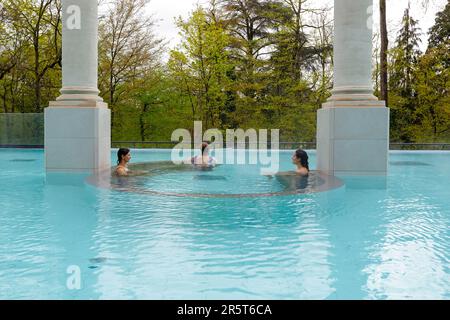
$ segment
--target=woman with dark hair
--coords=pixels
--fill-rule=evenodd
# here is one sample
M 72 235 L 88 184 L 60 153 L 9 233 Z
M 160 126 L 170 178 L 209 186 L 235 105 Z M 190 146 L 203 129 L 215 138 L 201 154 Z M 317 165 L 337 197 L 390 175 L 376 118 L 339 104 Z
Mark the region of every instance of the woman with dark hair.
M 117 153 L 118 159 L 117 164 L 118 164 L 115 170 L 115 174 L 119 176 L 127 176 L 129 172 L 129 170 L 127 166 L 129 161 L 131 160 L 131 154 L 129 149 L 125 148 L 120 148 Z
M 309 159 L 308 155 L 304 150 L 300 149 L 297 149 L 292 156 L 292 163 L 297 167 L 295 171 L 279 172 L 275 174 L 267 174 L 268 177 L 272 177 L 275 175 L 276 177 L 285 176 L 299 176 L 306 177 L 308 176 L 310 171 L 309 166 Z
M 288 189 L 286 190 L 300 190 L 308 188 L 309 178 L 309 172 L 310 174 L 309 166 L 308 155 L 303 149 L 298 149 L 292 156 L 292 163 L 297 167 L 295 171 L 280 172 L 275 175 L 276 179 Z
M 213 157 L 209 156 L 209 145 L 206 141 L 202 143 L 201 151 L 201 155 L 191 158 L 191 164 L 195 166 L 203 167 L 207 167 L 210 168 L 215 166 L 216 164 L 216 159 Z
M 292 162 L 297 166 L 296 173 L 299 175 L 304 176 L 308 176 L 309 174 L 309 164 L 308 159 L 309 159 L 308 155 L 304 150 L 300 149 L 296 150 L 292 157 Z

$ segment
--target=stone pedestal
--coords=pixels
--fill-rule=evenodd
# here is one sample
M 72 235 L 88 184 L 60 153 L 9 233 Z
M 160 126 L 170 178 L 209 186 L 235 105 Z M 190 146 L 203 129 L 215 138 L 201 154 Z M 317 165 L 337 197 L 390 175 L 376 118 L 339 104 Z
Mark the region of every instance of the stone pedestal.
M 98 8 L 97 1 L 89 0 L 62 0 L 62 41 L 63 45 L 62 68 L 62 78 L 63 82 L 60 96 L 45 109 L 45 149 L 46 167 L 47 171 L 88 172 L 96 172 L 110 167 L 110 150 L 111 146 L 110 111 L 99 95 L 97 82 L 98 74 Z
M 341 175 L 385 175 L 387 171 L 389 140 L 389 110 L 385 105 L 385 101 L 379 101 L 373 94 L 372 80 L 371 76 L 372 68 L 372 28 L 373 0 L 335 0 L 334 76 L 334 86 L 331 99 L 318 111 L 317 132 L 317 169 L 328 174 Z
M 388 163 L 389 135 L 389 109 L 384 107 L 336 107 L 334 108 L 323 108 L 318 111 L 318 129 L 317 140 L 318 144 L 317 153 L 317 165 L 318 169 L 329 174 L 340 175 L 386 175 Z
M 94 172 L 111 167 L 111 145 L 110 110 L 106 108 L 88 107 L 83 108 L 75 107 L 51 107 L 45 109 L 45 158 L 47 171 L 60 172 L 58 171 L 79 172 Z

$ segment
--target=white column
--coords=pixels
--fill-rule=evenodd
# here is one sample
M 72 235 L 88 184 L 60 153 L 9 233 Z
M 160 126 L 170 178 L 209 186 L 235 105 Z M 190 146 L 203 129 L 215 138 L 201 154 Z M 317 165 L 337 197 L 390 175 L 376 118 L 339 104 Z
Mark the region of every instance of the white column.
M 372 74 L 372 30 L 373 0 L 334 0 L 334 7 L 334 86 L 331 97 L 318 112 L 317 133 L 317 169 L 332 174 L 349 174 L 372 175 L 386 174 L 389 142 L 389 111 L 384 101 L 380 101 L 373 95 Z
M 106 107 L 106 104 L 97 104 L 97 102 L 102 102 L 102 98 L 98 96 L 99 92 L 97 83 L 98 75 L 98 8 L 97 1 L 93 0 L 62 0 L 62 41 L 63 45 L 62 50 L 62 76 L 63 86 L 61 90 L 62 95 L 56 99 L 58 102 L 49 104 L 52 106 L 60 106 L 65 105 L 74 106 L 74 101 L 78 102 L 80 106 L 89 106 Z
M 61 95 L 45 109 L 45 139 L 46 165 L 47 171 L 96 171 L 110 167 L 110 148 L 111 144 L 110 123 L 110 111 L 99 95 L 97 80 L 98 72 L 98 5 L 96 0 L 62 0 L 62 41 L 63 49 L 62 64 L 62 83 Z
M 372 0 L 336 0 L 334 10 L 335 14 L 334 19 L 335 26 L 334 39 L 334 82 L 333 95 L 330 100 L 379 100 L 373 95 L 372 76 L 372 13 L 373 9 L 372 4 Z

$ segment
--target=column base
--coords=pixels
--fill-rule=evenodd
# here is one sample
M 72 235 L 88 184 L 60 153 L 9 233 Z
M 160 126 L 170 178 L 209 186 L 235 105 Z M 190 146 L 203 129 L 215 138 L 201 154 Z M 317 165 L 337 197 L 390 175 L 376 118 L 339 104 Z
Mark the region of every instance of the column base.
M 74 86 L 65 86 L 60 90 L 61 94 L 55 101 L 50 102 L 49 106 L 52 107 L 101 107 L 106 108 L 107 104 L 103 102 L 103 99 L 98 95 L 99 91 L 96 87 Z
M 388 167 L 389 137 L 389 109 L 380 106 L 384 105 L 384 101 L 377 101 L 379 107 L 374 107 L 371 101 L 359 101 L 359 103 L 352 101 L 343 102 L 339 101 L 333 101 L 325 104 L 318 112 L 317 127 L 317 169 L 330 175 L 386 175 Z
M 107 103 L 100 101 L 95 100 L 96 95 L 95 97 L 94 95 L 92 99 L 85 99 L 83 98 L 87 98 L 84 95 L 82 100 L 80 96 L 80 99 L 75 98 L 74 100 L 65 100 L 51 101 L 49 104 L 49 108 L 59 108 L 57 107 L 66 108 L 106 108 L 108 107 Z
M 373 100 L 332 100 L 334 101 L 329 101 L 323 104 L 321 108 L 384 108 L 387 106 L 386 105 L 385 101 Z
M 361 103 L 362 102 L 367 103 L 368 101 L 373 102 L 383 103 L 383 101 L 379 101 L 377 97 L 373 95 L 373 89 L 371 85 L 369 86 L 340 86 L 334 87 L 332 91 L 332 96 L 327 100 L 330 102 L 348 102 L 352 101 Z
M 45 109 L 45 163 L 47 172 L 79 172 L 94 173 L 111 167 L 111 127 L 110 129 L 111 116 L 110 111 L 104 103 L 100 103 L 102 107 L 81 107 L 75 103 L 70 106 L 60 106 L 60 102 L 53 102 L 51 107 Z

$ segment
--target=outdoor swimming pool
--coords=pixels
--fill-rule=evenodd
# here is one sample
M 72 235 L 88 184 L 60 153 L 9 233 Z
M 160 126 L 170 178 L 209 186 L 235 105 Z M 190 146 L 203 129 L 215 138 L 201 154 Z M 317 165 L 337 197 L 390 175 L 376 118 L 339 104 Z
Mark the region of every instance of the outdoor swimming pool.
M 450 299 L 450 152 L 391 153 L 389 177 L 340 177 L 344 185 L 333 183 L 329 191 L 268 195 L 287 191 L 277 180 L 260 176 L 258 168 L 253 166 L 222 166 L 211 172 L 164 172 L 129 186 L 114 188 L 88 183 L 84 174 L 59 174 L 45 175 L 43 150 L 5 150 L 0 150 L 2 191 L 0 197 L 0 299 L 413 299 Z M 170 151 L 133 151 L 133 162 L 166 161 L 170 159 Z M 68 270 L 74 266 L 80 270 L 81 288 L 73 290 L 67 286 Z M 281 170 L 292 170 L 289 152 L 281 152 Z M 315 169 L 315 154 L 311 152 L 311 166 Z

